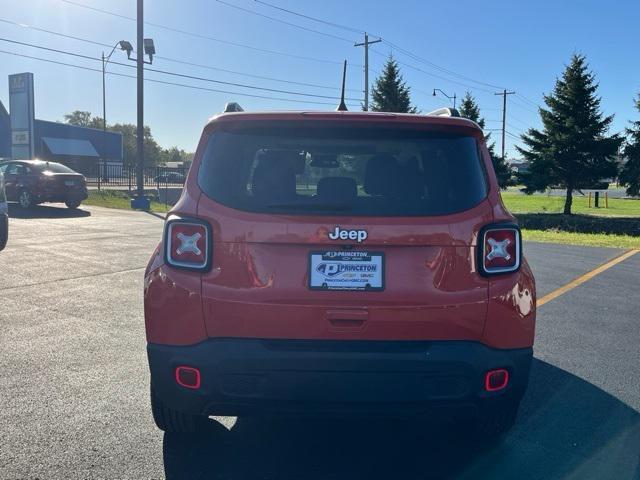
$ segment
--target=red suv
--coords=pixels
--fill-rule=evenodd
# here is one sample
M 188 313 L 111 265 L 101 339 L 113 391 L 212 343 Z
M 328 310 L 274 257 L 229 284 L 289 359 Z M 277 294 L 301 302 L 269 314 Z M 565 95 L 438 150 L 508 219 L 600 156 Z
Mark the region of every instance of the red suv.
M 166 431 L 194 431 L 211 415 L 230 415 L 292 413 L 413 415 L 471 420 L 481 434 L 498 435 L 511 427 L 528 381 L 535 324 L 535 285 L 531 270 L 522 255 L 521 231 L 503 205 L 481 128 L 447 109 L 428 115 L 372 113 L 229 113 L 213 118 L 204 130 L 180 200 L 167 217 L 163 238 L 146 268 L 144 293 L 153 416 L 158 427 Z
M 74 209 L 79 207 L 82 201 L 86 199 L 88 195 L 85 179 L 83 175 L 59 163 L 36 160 L 18 160 L 1 163 L 0 169 L 4 174 L 7 200 L 18 202 L 22 208 L 29 208 L 36 204 L 47 202 L 63 202 L 70 208 Z

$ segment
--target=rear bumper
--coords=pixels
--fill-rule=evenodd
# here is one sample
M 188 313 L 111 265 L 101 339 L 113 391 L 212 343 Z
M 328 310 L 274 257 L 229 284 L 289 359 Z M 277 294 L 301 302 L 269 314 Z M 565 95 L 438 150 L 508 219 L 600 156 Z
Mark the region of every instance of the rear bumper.
M 526 388 L 532 355 L 532 348 L 509 350 L 493 349 L 476 342 L 454 341 L 323 341 L 236 339 L 209 339 L 193 346 L 171 346 L 148 344 L 148 354 L 152 384 L 157 395 L 168 407 L 188 413 L 214 415 L 242 415 L 254 413 L 350 413 L 394 415 L 412 414 L 463 417 L 476 415 L 484 408 L 498 408 L 504 403 L 519 402 Z M 496 392 L 486 392 L 484 388 L 485 372 L 499 368 L 507 368 L 511 379 L 506 389 Z M 175 369 L 178 365 L 198 368 L 201 373 L 201 387 L 196 390 L 179 386 L 175 379 Z

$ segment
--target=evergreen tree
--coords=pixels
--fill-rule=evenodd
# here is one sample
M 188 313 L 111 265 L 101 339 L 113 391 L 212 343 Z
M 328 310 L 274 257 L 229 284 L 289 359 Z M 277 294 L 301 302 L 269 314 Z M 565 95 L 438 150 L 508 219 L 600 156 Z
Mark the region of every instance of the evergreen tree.
M 627 194 L 636 196 L 640 195 L 640 121 L 631 122 L 631 128 L 627 128 L 626 132 L 629 137 L 627 140 L 623 151 L 626 162 L 620 174 L 620 182 L 627 187 Z M 635 101 L 636 108 L 640 113 L 640 93 Z
M 513 173 L 511 168 L 508 164 L 505 159 L 495 154 L 495 143 L 490 141 L 491 132 L 485 134 L 485 141 L 490 154 L 493 165 L 500 187 L 505 188 L 511 184 L 511 180 Z M 467 91 L 460 104 L 459 111 L 460 115 L 475 122 L 484 130 L 485 126 L 485 120 L 480 115 L 480 109 L 475 98 Z
M 371 111 L 405 113 L 416 113 L 416 107 L 411 105 L 410 92 L 410 87 L 407 87 L 400 72 L 399 67 L 393 56 L 390 56 L 387 61 L 380 75 L 376 80 L 372 92 L 372 100 Z
M 616 155 L 623 139 L 618 135 L 606 136 L 614 115 L 605 117 L 600 110 L 600 99 L 596 94 L 598 86 L 594 74 L 590 72 L 584 56 L 575 54 L 563 73 L 562 78 L 557 79 L 553 93 L 544 97 L 548 109 L 540 108 L 540 114 L 543 126 L 542 131 L 531 128 L 521 137 L 527 148 L 515 147 L 530 162 L 529 171 L 522 175 L 526 193 L 543 190 L 550 186 L 560 186 L 566 189 L 564 213 L 571 214 L 573 190 L 587 187 L 607 177 L 614 177 L 617 173 Z
M 485 126 L 485 120 L 480 115 L 480 109 L 475 98 L 473 96 L 469 91 L 467 91 L 461 101 L 458 110 L 461 116 L 471 120 L 478 124 L 483 130 Z M 488 139 L 488 135 L 484 137 Z

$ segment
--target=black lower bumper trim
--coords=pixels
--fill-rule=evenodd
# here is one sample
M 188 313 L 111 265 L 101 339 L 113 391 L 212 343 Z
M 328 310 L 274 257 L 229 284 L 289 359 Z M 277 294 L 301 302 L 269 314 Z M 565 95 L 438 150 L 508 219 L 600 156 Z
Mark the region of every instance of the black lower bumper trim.
M 170 408 L 192 414 L 225 415 L 241 415 L 259 412 L 288 413 L 319 412 L 352 413 L 433 414 L 438 415 L 451 411 L 455 414 L 472 414 L 480 408 L 498 405 L 503 402 L 518 402 L 525 392 L 532 355 L 532 348 L 506 350 L 490 348 L 477 342 L 457 341 L 336 341 L 243 339 L 222 338 L 209 340 L 192 346 L 147 345 L 152 385 L 159 398 Z M 199 368 L 201 375 L 201 387 L 195 391 L 176 384 L 175 368 L 182 365 Z M 486 392 L 484 388 L 485 372 L 497 368 L 507 368 L 510 373 L 510 384 L 502 391 Z

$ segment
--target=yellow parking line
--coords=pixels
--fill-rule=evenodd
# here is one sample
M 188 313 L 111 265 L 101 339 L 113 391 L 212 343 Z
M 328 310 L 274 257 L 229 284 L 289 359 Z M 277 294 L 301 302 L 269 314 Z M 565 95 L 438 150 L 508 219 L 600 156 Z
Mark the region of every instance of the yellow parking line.
M 636 249 L 632 249 L 586 273 L 580 276 L 567 284 L 537 300 L 537 306 L 539 307 L 573 289 L 601 273 L 631 257 L 640 251 Z

